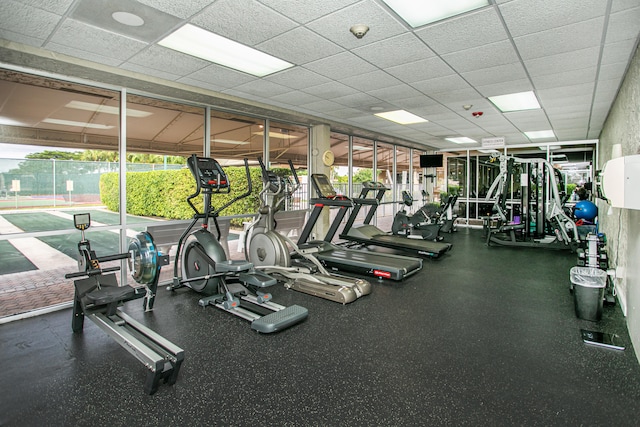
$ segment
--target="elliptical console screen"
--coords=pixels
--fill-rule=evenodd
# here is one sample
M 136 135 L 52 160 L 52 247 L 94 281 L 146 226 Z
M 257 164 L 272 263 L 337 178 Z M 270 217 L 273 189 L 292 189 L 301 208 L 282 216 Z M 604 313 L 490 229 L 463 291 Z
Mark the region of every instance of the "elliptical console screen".
M 188 159 L 189 166 L 192 171 L 200 181 L 200 185 L 204 188 L 208 188 L 225 189 L 229 187 L 229 183 L 227 177 L 220 164 L 215 159 L 211 158 L 197 157 L 197 175 L 194 171 L 194 166 L 191 158 Z
M 333 198 L 337 195 L 327 176 L 323 174 L 312 174 L 311 179 L 312 177 L 312 182 L 320 198 Z

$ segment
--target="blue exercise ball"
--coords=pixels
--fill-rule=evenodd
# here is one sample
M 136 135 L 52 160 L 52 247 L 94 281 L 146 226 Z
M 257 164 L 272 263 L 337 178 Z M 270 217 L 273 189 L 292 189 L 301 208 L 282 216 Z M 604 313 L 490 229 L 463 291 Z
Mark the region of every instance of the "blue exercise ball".
M 598 213 L 598 210 L 596 205 L 590 201 L 586 200 L 576 202 L 574 210 L 574 214 L 577 219 L 584 219 L 582 220 L 593 222 L 596 217 Z

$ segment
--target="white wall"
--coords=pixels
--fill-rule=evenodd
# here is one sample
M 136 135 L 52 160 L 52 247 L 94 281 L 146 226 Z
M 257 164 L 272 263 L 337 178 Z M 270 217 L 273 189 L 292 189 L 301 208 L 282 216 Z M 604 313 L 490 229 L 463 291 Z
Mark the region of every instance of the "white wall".
M 640 362 L 640 210 L 611 209 L 604 201 L 598 201 L 600 230 L 607 235 L 609 256 L 612 267 L 617 267 L 622 273 L 620 278 L 616 279 L 616 285 L 618 292 L 618 299 L 627 317 L 628 330 L 637 356 Z M 605 162 L 612 158 L 612 149 L 615 144 L 621 144 L 622 156 L 640 154 L 640 49 L 638 49 L 631 63 L 617 97 L 606 121 L 601 135 L 598 153 L 599 159 L 598 169 L 601 169 Z

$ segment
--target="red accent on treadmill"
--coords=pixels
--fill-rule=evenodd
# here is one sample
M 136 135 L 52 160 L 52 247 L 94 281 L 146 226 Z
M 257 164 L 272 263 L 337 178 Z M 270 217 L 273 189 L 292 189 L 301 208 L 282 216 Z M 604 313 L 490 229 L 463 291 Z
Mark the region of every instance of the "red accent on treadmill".
M 378 270 L 374 270 L 373 273 L 374 277 L 375 276 L 386 278 L 391 278 L 391 273 L 387 271 Z
M 313 205 L 316 207 L 324 207 L 324 204 L 320 203 L 317 203 Z

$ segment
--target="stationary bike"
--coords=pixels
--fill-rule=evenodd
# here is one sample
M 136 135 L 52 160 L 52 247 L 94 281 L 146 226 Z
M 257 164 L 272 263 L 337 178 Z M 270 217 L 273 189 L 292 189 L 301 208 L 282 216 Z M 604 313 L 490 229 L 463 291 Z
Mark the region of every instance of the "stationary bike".
M 318 251 L 317 246 L 302 250 L 291 240 L 276 231 L 275 215 L 281 208 L 287 196 L 293 193 L 301 186 L 293 164 L 290 160 L 289 165 L 295 181 L 294 185 L 267 169 L 261 158 L 257 158 L 262 170 L 263 189 L 260 194 L 261 204 L 257 220 L 252 223 L 246 235 L 251 235 L 249 245 L 245 244 L 245 253 L 247 258 L 256 268 L 276 277 L 283 282 L 285 287 L 340 303 L 347 304 L 371 292 L 371 284 L 366 280 L 330 274 L 320 262 L 312 254 Z M 290 256 L 289 246 L 293 249 L 295 257 Z
M 221 165 L 213 158 L 199 157 L 194 154 L 186 161 L 196 183 L 196 191 L 187 198 L 187 202 L 194 212 L 193 219 L 178 241 L 176 260 L 174 264 L 174 278 L 170 289 L 174 290 L 186 286 L 206 296 L 198 301 L 201 306 L 213 305 L 220 309 L 235 315 L 251 322 L 251 328 L 262 333 L 272 333 L 289 327 L 305 319 L 308 315 L 307 309 L 297 305 L 286 307 L 272 302 L 271 294 L 259 290 L 277 284 L 276 280 L 268 275 L 255 270 L 252 263 L 242 260 L 227 260 L 226 255 L 219 241 L 209 230 L 209 219 L 213 220 L 219 237 L 220 229 L 217 219 L 220 212 L 239 200 L 251 194 L 252 188 L 248 162 L 244 159 L 248 188 L 246 192 L 235 197 L 217 209 L 212 206 L 212 195 L 229 194 L 231 190 L 230 183 Z M 191 201 L 202 193 L 204 197 L 204 208 L 202 213 Z M 201 227 L 195 231 L 191 231 L 199 220 L 202 220 Z
M 429 212 L 426 203 L 413 214 L 409 214 L 405 209 L 413 206 L 414 199 L 408 191 L 404 190 L 402 193 L 402 202 L 403 208 L 395 214 L 392 226 L 392 234 L 397 235 L 404 235 L 411 238 L 416 238 L 426 240 L 440 241 L 444 238 L 439 235 L 442 225 L 438 220 L 439 219 L 437 213 L 433 211 Z M 422 194 L 426 198 L 426 192 Z
M 74 294 L 72 328 L 73 332 L 79 333 L 83 331 L 85 315 L 138 360 L 149 370 L 144 388 L 145 392 L 149 394 L 156 393 L 160 380 L 170 385 L 175 383 L 181 365 L 184 359 L 185 351 L 124 313 L 118 307 L 127 301 L 142 298 L 145 311 L 151 311 L 154 303 L 161 266 L 169 264 L 168 255 L 162 255 L 156 249 L 151 235 L 146 232 L 138 234 L 130 243 L 128 253 L 124 253 L 98 257 L 91 247 L 90 241 L 85 238 L 85 232 L 90 226 L 90 213 L 74 215 L 74 226 L 83 233 L 78 246 L 78 262 L 79 272 L 66 274 L 65 278 L 78 278 L 74 283 Z M 127 259 L 132 276 L 142 287 L 133 287 L 129 285 L 119 286 L 114 272 L 119 270 L 120 266 L 103 268 L 99 263 Z

